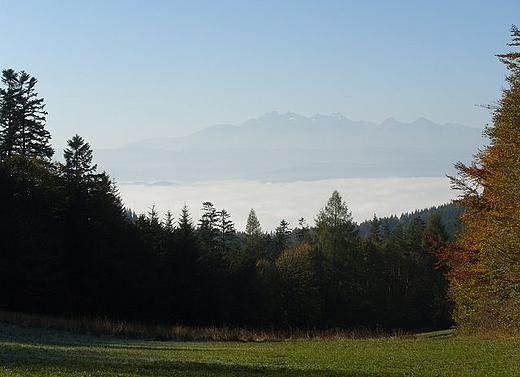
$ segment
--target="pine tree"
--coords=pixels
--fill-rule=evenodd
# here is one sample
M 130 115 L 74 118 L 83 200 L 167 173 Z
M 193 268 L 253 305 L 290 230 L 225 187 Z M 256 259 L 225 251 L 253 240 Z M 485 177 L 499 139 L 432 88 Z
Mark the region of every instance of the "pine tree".
M 302 216 L 298 221 L 298 223 L 299 227 L 295 229 L 296 236 L 297 240 L 301 243 L 306 239 L 309 233 L 309 227 L 306 221 Z
M 381 222 L 379 218 L 375 215 L 374 215 L 372 220 L 370 223 L 370 230 L 369 239 L 373 244 L 378 245 L 381 243 Z
M 168 292 L 172 297 L 174 310 L 179 313 L 180 319 L 188 323 L 196 324 L 200 319 L 201 312 L 200 306 L 202 303 L 200 299 L 200 287 L 198 263 L 200 255 L 196 237 L 195 229 L 188 206 L 184 204 L 179 215 L 178 224 L 175 233 L 177 239 L 175 252 L 170 261 L 175 272 L 171 278 L 176 286 L 172 288 L 173 292 Z
M 166 211 L 163 222 L 163 227 L 165 231 L 169 234 L 173 234 L 175 229 L 174 220 L 174 216 L 170 209 Z
M 4 70 L 3 72 L 2 83 L 8 87 L 0 89 L 0 124 L 1 128 L 0 133 L 0 156 L 3 158 L 10 156 L 14 153 L 16 136 L 18 125 L 18 116 L 19 118 L 17 99 L 18 94 L 17 75 L 13 70 Z
M 190 212 L 188 207 L 185 203 L 181 210 L 181 214 L 178 221 L 178 226 L 177 231 L 181 239 L 186 242 L 193 242 L 195 238 L 195 230 Z
M 316 226 L 316 237 L 320 246 L 332 259 L 336 259 L 340 253 L 344 252 L 348 249 L 352 242 L 356 237 L 357 232 L 356 227 L 348 207 L 337 190 L 334 190 L 325 207 L 320 211 L 315 220 Z
M 200 240 L 202 251 L 207 255 L 212 254 L 217 250 L 218 230 L 217 224 L 218 218 L 218 214 L 212 202 L 207 201 L 201 204 L 203 205 L 202 209 L 203 213 L 201 218 L 199 221 L 199 226 L 197 231 L 199 242 Z
M 51 158 L 55 152 L 49 144 L 51 136 L 45 127 L 47 113 L 45 109 L 44 98 L 39 98 L 35 90 L 37 79 L 22 71 L 18 73 L 11 69 L 7 69 L 2 71 L 2 83 L 7 87 L 0 89 L 0 157 L 4 158 L 16 154 L 20 154 L 29 157 Z
M 255 209 L 251 209 L 246 223 L 246 227 L 245 231 L 247 235 L 253 237 L 257 237 L 261 236 L 262 232 L 260 223 L 256 215 Z
M 246 223 L 245 234 L 245 243 L 244 247 L 246 252 L 246 255 L 254 259 L 259 259 L 262 257 L 264 257 L 261 242 L 262 244 L 262 231 L 260 223 L 257 217 L 254 209 L 251 209 L 249 213 L 248 218 Z
M 65 164 L 63 170 L 64 170 L 64 174 L 68 182 L 72 184 L 77 188 L 81 187 L 86 188 L 93 180 L 94 176 L 93 173 L 97 170 L 97 165 L 92 164 L 93 152 L 89 144 L 83 138 L 76 134 L 69 140 L 67 142 L 68 147 L 64 151 Z
M 236 235 L 236 231 L 235 226 L 231 218 L 230 213 L 223 209 L 217 212 L 217 226 L 218 232 L 217 243 L 217 247 L 221 254 L 225 255 L 229 253 L 231 249 L 231 246 Z
M 349 324 L 352 320 L 353 311 L 350 304 L 356 294 L 355 284 L 359 268 L 360 259 L 356 227 L 348 207 L 337 190 L 334 190 L 326 205 L 318 214 L 315 220 L 316 226 L 315 240 L 320 271 L 321 283 L 325 300 L 325 315 L 333 326 Z
M 279 225 L 275 230 L 274 245 L 275 243 L 275 256 L 278 256 L 282 252 L 289 247 L 291 234 L 291 231 L 289 227 L 289 223 L 286 220 L 282 219 Z
M 426 249 L 433 247 L 437 247 L 443 243 L 447 242 L 449 237 L 447 233 L 444 225 L 440 216 L 437 212 L 433 212 L 429 217 L 426 224 L 423 235 L 423 242 Z

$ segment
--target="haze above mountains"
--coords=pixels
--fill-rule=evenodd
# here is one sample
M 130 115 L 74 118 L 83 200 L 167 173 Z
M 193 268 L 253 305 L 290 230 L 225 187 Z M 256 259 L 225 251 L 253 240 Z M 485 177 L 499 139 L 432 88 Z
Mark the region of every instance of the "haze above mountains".
M 307 117 L 288 112 L 284 114 L 271 112 L 257 119 L 250 120 L 239 126 L 225 125 L 210 126 L 188 137 L 146 139 L 115 149 L 95 149 L 95 159 L 101 169 L 105 170 L 119 182 L 186 182 L 220 180 L 257 180 L 271 182 L 280 182 L 346 178 L 390 177 L 437 177 L 453 173 L 453 164 L 458 161 L 469 162 L 473 155 L 488 142 L 482 135 L 482 129 L 452 124 L 439 125 L 423 118 L 407 124 L 391 118 L 380 124 L 351 120 L 337 113 L 330 116 L 318 115 Z

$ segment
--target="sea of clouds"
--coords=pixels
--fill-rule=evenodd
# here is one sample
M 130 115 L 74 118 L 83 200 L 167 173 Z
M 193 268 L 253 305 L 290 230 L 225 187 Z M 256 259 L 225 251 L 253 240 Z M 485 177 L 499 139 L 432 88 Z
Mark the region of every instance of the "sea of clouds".
M 254 209 L 264 231 L 273 231 L 282 219 L 288 221 L 291 227 L 296 227 L 299 219 L 303 217 L 309 225 L 313 225 L 315 217 L 324 206 L 334 190 L 338 190 L 349 208 L 355 221 L 359 223 L 376 215 L 380 217 L 390 216 L 447 203 L 456 197 L 456 192 L 451 190 L 449 180 L 445 177 L 420 177 L 416 178 L 352 178 L 272 183 L 246 180 L 238 181 L 215 181 L 174 184 L 164 182 L 155 184 L 143 183 L 120 183 L 118 186 L 124 205 L 138 214 L 148 213 L 153 205 L 162 217 L 169 209 L 177 219 L 183 205 L 187 204 L 195 224 L 200 219 L 202 203 L 206 201 L 212 202 L 217 210 L 227 209 L 238 230 L 244 230 L 250 209 Z

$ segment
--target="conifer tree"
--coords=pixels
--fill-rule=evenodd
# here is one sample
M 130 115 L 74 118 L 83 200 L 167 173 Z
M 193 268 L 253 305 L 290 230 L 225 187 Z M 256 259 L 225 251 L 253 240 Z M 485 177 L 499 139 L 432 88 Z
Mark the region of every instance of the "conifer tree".
M 457 240 L 444 250 L 443 255 L 451 268 L 449 275 L 450 281 L 450 293 L 456 304 L 454 316 L 460 327 L 465 330 L 475 332 L 481 331 L 503 333 L 520 332 L 520 227 L 520 161 L 518 157 L 520 153 L 520 52 L 511 52 L 497 56 L 509 71 L 507 78 L 508 87 L 504 89 L 501 98 L 493 109 L 493 125 L 486 128 L 485 133 L 489 138 L 490 145 L 478 152 L 469 166 L 457 162 L 458 175 L 451 178 L 453 188 L 462 191 L 458 201 L 465 210 L 461 218 L 464 227 Z M 514 25 L 511 30 L 512 41 L 509 45 L 513 47 L 520 47 L 520 31 Z
M 69 182 L 73 183 L 77 186 L 79 186 L 90 181 L 93 176 L 92 174 L 96 171 L 98 165 L 92 164 L 93 152 L 89 144 L 80 136 L 76 134 L 69 140 L 67 142 L 68 147 L 64 151 L 64 157 L 65 161 L 64 172 L 66 177 Z
M 215 253 L 217 247 L 218 233 L 217 220 L 218 222 L 218 214 L 212 202 L 207 201 L 202 203 L 203 207 L 202 208 L 203 213 L 201 218 L 199 221 L 199 226 L 197 231 L 199 240 L 201 244 L 202 250 L 206 255 Z
M 11 69 L 5 69 L 2 73 L 2 82 L 6 87 L 0 89 L 0 157 L 4 158 L 16 154 L 20 154 L 29 157 L 51 158 L 54 152 L 49 143 L 51 136 L 45 128 L 47 114 L 43 98 L 39 98 L 35 90 L 37 79 L 23 71 L 17 72 Z
M 256 214 L 255 210 L 252 208 L 249 213 L 248 218 L 246 223 L 245 234 L 245 248 L 246 254 L 250 257 L 254 259 L 258 259 L 261 257 L 263 257 L 261 247 L 262 235 L 262 231 L 261 226 Z
M 274 239 L 276 256 L 277 256 L 287 248 L 289 247 L 292 230 L 289 228 L 289 224 L 286 220 L 282 219 L 279 224 L 279 225 L 275 230 L 275 235 Z
M 355 238 L 357 233 L 355 224 L 353 220 L 352 215 L 343 199 L 338 191 L 334 190 L 325 207 L 320 211 L 315 220 L 317 233 L 316 234 L 317 240 L 320 246 L 333 260 L 337 258 L 339 254 L 345 252 L 349 247 Z
M 252 208 L 250 211 L 246 224 L 246 228 L 245 231 L 248 236 L 257 237 L 261 236 L 262 232 L 260 223 L 256 215 L 256 211 Z
M 236 235 L 236 230 L 230 214 L 227 210 L 223 209 L 217 212 L 217 227 L 218 231 L 217 244 L 218 249 L 222 255 L 228 254 L 231 249 L 231 246 Z
M 375 215 L 374 215 L 372 220 L 370 223 L 370 230 L 369 239 L 373 244 L 378 245 L 381 243 L 381 223 L 379 218 Z
M 178 226 L 177 231 L 182 241 L 187 242 L 194 242 L 195 238 L 195 230 L 190 212 L 188 207 L 185 203 L 181 209 L 181 213 L 178 222 Z
M 316 233 L 315 237 L 320 271 L 321 283 L 325 300 L 325 314 L 334 326 L 350 322 L 349 316 L 353 314 L 350 303 L 355 293 L 354 285 L 358 268 L 359 257 L 358 253 L 358 243 L 356 227 L 348 207 L 337 190 L 334 190 L 326 205 L 318 214 L 315 219 L 316 227 Z
M 309 227 L 306 221 L 302 216 L 298 221 L 298 225 L 299 225 L 295 230 L 297 240 L 301 243 L 306 239 L 309 233 Z

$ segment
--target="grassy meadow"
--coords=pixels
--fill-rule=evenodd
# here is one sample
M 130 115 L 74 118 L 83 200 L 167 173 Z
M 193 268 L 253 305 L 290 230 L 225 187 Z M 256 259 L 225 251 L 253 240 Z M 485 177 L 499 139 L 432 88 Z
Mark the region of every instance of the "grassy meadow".
M 81 335 L 65 331 L 26 327 L 10 324 L 0 324 L 0 377 L 27 376 L 305 376 L 510 376 L 517 375 L 520 370 L 520 340 L 506 339 L 489 339 L 453 336 L 449 332 L 433 333 L 421 336 L 407 337 L 360 339 L 336 338 L 324 339 L 247 342 L 233 341 L 212 341 L 194 342 L 158 341 L 112 336 Z

